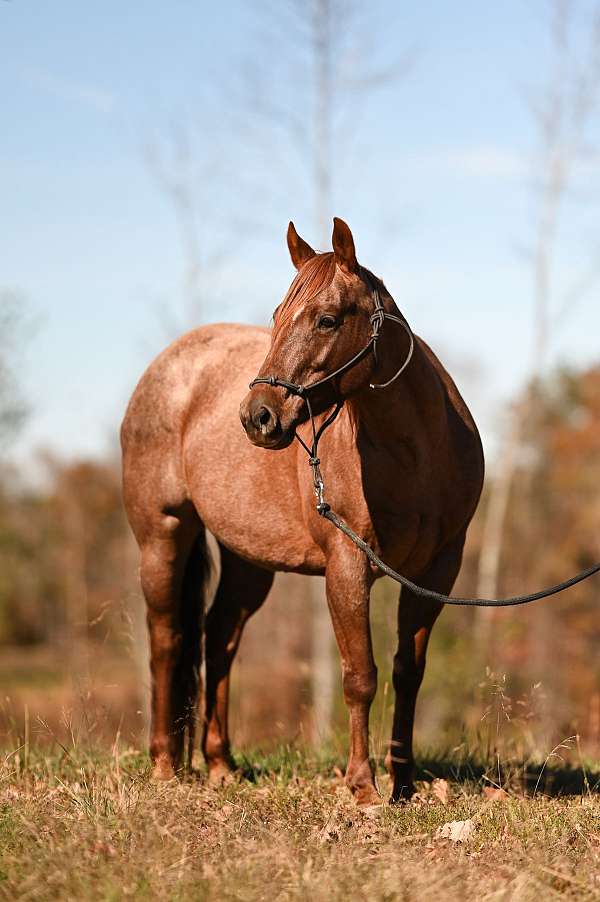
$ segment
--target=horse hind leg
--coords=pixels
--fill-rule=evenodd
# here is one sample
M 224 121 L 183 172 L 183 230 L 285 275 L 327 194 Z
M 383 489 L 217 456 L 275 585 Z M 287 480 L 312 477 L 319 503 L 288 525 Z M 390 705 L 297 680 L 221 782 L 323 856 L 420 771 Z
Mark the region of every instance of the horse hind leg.
M 184 574 L 181 603 L 181 632 L 182 638 L 178 677 L 174 680 L 174 721 L 178 745 L 177 754 L 186 772 L 191 773 L 198 714 L 198 699 L 202 659 L 202 637 L 204 622 L 204 590 L 208 579 L 210 563 L 206 541 L 206 532 L 202 528 L 189 555 Z
M 202 746 L 211 783 L 219 783 L 228 780 L 235 769 L 231 753 L 228 725 L 228 710 L 230 671 L 239 645 L 244 627 L 250 616 L 258 610 L 266 598 L 273 582 L 274 574 L 247 562 L 220 545 L 221 559 L 221 576 L 214 601 L 206 619 L 206 708 Z
M 187 735 L 188 749 L 186 765 L 190 764 L 196 712 L 200 661 L 203 602 L 203 579 L 208 563 L 204 529 L 197 516 L 186 513 L 179 516 L 169 516 L 147 536 L 141 547 L 141 582 L 147 605 L 147 616 L 150 644 L 150 665 L 152 680 L 152 715 L 150 747 L 154 779 L 169 779 L 182 770 L 184 745 Z

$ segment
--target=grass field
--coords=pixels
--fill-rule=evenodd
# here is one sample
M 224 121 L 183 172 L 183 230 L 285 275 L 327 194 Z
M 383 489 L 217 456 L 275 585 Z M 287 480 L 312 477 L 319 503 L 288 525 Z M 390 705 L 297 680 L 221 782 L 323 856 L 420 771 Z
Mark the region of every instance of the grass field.
M 291 748 L 241 758 L 251 777 L 215 790 L 201 776 L 179 783 L 156 785 L 149 780 L 146 756 L 132 749 L 95 752 L 77 747 L 31 749 L 27 743 L 3 757 L 0 784 L 0 898 L 15 899 L 324 900 L 492 900 L 600 899 L 600 776 L 585 767 L 556 766 L 555 759 L 533 765 L 472 762 L 462 754 L 422 758 L 419 766 L 420 792 L 413 802 L 365 814 L 356 808 L 342 783 L 341 762 Z M 384 796 L 388 789 L 387 776 L 378 778 Z M 464 828 L 443 827 L 455 821 L 467 822 Z M 462 833 L 462 842 L 439 834 Z

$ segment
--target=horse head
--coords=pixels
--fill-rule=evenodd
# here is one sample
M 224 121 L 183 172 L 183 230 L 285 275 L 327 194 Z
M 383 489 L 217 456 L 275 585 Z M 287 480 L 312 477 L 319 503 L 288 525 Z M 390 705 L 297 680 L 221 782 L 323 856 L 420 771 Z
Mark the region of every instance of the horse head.
M 375 355 L 370 353 L 375 328 L 373 296 L 375 289 L 387 295 L 383 284 L 357 263 L 353 234 L 343 220 L 335 218 L 332 240 L 333 252 L 317 253 L 298 235 L 292 222 L 288 226 L 287 241 L 292 261 L 298 272 L 282 302 L 275 311 L 270 349 L 240 408 L 240 418 L 249 438 L 257 446 L 272 449 L 280 449 L 288 446 L 294 438 L 296 427 L 308 418 L 306 398 L 309 393 L 312 413 L 317 414 L 368 386 L 376 364 Z

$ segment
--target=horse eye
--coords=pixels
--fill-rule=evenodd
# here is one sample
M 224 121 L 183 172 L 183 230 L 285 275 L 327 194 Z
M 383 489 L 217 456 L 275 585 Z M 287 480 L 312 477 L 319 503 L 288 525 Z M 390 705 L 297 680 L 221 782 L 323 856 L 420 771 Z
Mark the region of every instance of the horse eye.
M 335 328 L 337 322 L 335 317 L 330 315 L 324 315 L 320 317 L 318 323 L 318 327 L 322 329 L 329 330 Z

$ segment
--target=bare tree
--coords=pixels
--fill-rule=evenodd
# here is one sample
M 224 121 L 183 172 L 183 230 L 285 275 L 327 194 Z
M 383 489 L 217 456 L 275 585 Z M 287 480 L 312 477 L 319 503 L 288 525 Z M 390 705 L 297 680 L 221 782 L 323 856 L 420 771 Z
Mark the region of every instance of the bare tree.
M 19 365 L 19 355 L 23 338 L 23 299 L 15 292 L 0 289 L 0 444 L 4 444 L 16 431 L 24 420 L 26 408 L 19 390 L 17 373 Z
M 146 149 L 146 158 L 151 172 L 169 202 L 174 215 L 182 256 L 181 296 L 183 307 L 178 321 L 170 310 L 161 309 L 161 319 L 166 320 L 167 331 L 176 333 L 199 323 L 210 302 L 215 302 L 216 285 L 221 267 L 231 252 L 229 238 L 229 224 L 225 222 L 221 213 L 220 192 L 226 193 L 226 173 L 222 158 L 222 146 L 219 138 L 207 140 L 204 131 L 199 135 L 193 122 L 187 121 L 174 126 L 166 138 L 152 141 Z
M 556 326 L 573 313 L 577 304 L 595 283 L 600 272 L 597 252 L 590 255 L 590 263 L 560 296 L 558 292 L 557 270 L 559 262 L 558 234 L 566 202 L 582 163 L 589 159 L 588 133 L 598 106 L 600 81 L 600 4 L 595 4 L 587 29 L 587 47 L 583 49 L 573 43 L 574 20 L 577 9 L 575 0 L 551 0 L 551 32 L 552 60 L 547 85 L 529 102 L 537 137 L 538 149 L 534 159 L 534 214 L 533 245 L 530 257 L 532 277 L 532 335 L 527 394 L 524 403 L 514 406 L 509 418 L 486 508 L 478 572 L 478 595 L 494 598 L 498 593 L 504 531 L 514 474 L 522 453 L 525 427 L 535 433 L 536 385 L 547 363 L 550 344 Z M 477 630 L 482 649 L 488 652 L 493 612 L 489 609 L 479 609 Z
M 272 152 L 266 160 L 268 178 L 261 182 L 261 191 L 269 193 L 288 208 L 291 185 L 301 186 L 292 193 L 294 204 L 307 219 L 321 248 L 330 245 L 331 226 L 341 173 L 346 183 L 359 174 L 353 152 L 369 99 L 407 73 L 414 55 L 407 51 L 399 53 L 395 48 L 386 54 L 383 26 L 378 29 L 378 13 L 385 13 L 385 26 L 389 34 L 394 32 L 393 12 L 387 4 L 375 3 L 367 7 L 356 0 L 285 0 L 277 4 L 269 0 L 259 0 L 256 4 L 256 35 L 252 45 L 252 54 L 240 67 L 241 85 L 238 89 L 236 128 L 246 143 L 271 146 Z

